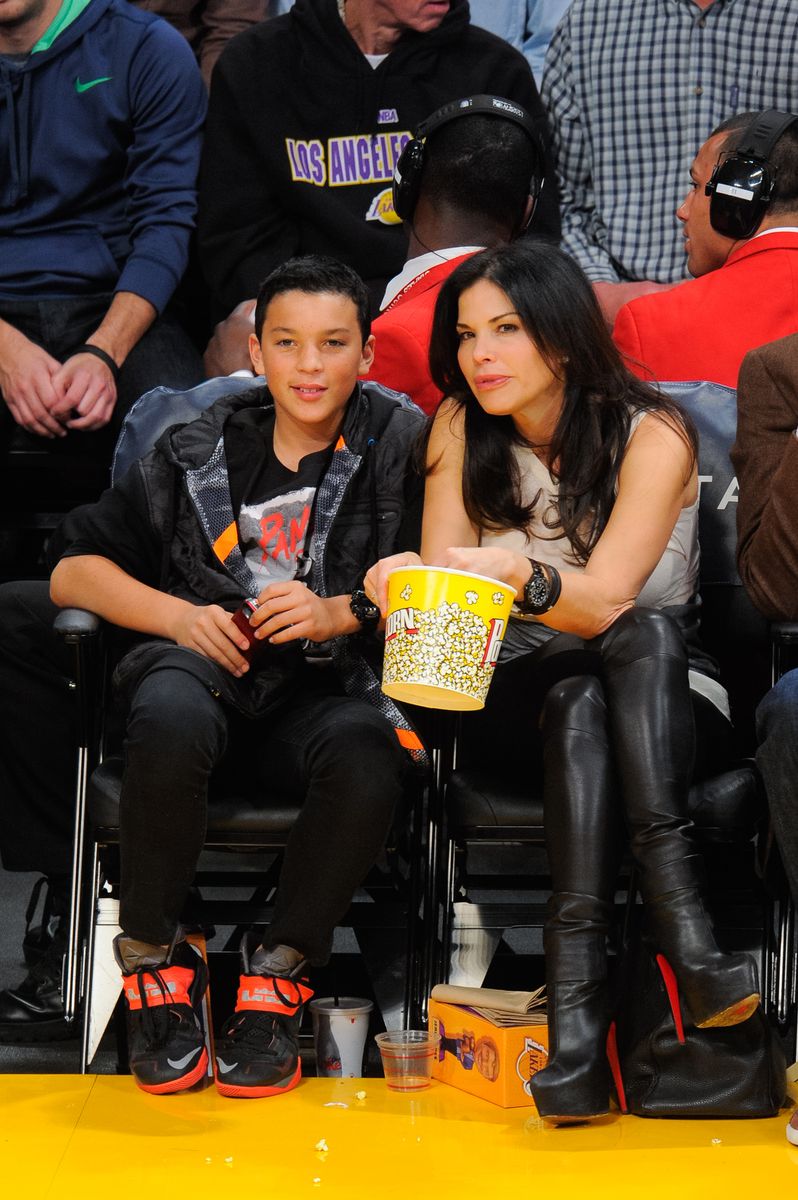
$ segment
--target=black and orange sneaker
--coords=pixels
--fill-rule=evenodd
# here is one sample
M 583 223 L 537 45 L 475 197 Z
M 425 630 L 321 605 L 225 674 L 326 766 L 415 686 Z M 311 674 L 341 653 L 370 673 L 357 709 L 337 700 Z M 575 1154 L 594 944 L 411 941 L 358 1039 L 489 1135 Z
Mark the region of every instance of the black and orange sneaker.
M 196 1084 L 207 1073 L 208 1059 L 200 1007 L 208 984 L 208 969 L 200 951 L 186 941 L 178 941 L 172 949 L 167 961 L 158 965 L 143 965 L 127 974 L 116 943 L 114 950 L 123 975 L 123 992 L 126 1004 L 130 1069 L 138 1086 L 144 1091 L 155 1094 L 166 1094 L 184 1090 Z
M 216 1044 L 216 1086 L 221 1095 L 238 1098 L 253 1098 L 277 1095 L 290 1090 L 299 1083 L 301 1076 L 298 1036 L 304 1006 L 314 993 L 302 971 L 302 960 L 287 974 L 252 974 L 246 938 L 242 949 L 243 971 L 240 977 L 236 1009 L 225 1025 Z

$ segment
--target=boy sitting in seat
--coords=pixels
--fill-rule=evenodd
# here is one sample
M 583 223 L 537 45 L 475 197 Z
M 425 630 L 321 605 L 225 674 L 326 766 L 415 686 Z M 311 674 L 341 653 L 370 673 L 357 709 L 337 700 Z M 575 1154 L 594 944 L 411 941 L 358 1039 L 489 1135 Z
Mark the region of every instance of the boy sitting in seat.
M 199 1006 L 208 981 L 204 963 L 181 935 L 180 916 L 203 843 L 209 782 L 217 767 L 245 767 L 268 803 L 272 794 L 295 797 L 303 803 L 286 848 L 273 919 L 261 942 L 251 935 L 242 945 L 242 972 L 236 1008 L 216 1046 L 216 1086 L 223 1095 L 252 1098 L 287 1091 L 301 1078 L 297 1037 L 303 1006 L 312 994 L 305 969 L 327 961 L 335 927 L 382 845 L 402 794 L 407 750 L 420 761 L 425 752 L 403 714 L 379 690 L 378 610 L 360 589 L 366 569 L 382 556 L 417 545 L 421 486 L 408 465 L 423 418 L 416 408 L 376 384 L 357 383 L 373 358 L 366 289 L 353 271 L 333 260 L 313 256 L 290 261 L 272 273 L 260 289 L 250 350 L 256 373 L 265 375 L 269 385 L 224 398 L 189 425 L 175 426 L 96 504 L 73 513 L 63 528 L 65 550 L 51 578 L 51 595 L 57 605 L 90 608 L 112 623 L 143 635 L 118 665 L 115 682 L 128 706 L 120 816 L 121 928 L 115 947 L 127 1004 L 131 1070 L 142 1089 L 161 1094 L 191 1087 L 208 1069 Z

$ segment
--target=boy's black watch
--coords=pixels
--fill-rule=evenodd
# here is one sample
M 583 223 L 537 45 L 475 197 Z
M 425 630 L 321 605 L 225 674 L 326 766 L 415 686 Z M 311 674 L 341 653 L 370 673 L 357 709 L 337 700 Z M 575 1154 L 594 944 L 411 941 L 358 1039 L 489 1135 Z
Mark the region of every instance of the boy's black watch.
M 380 611 L 378 606 L 370 600 L 363 589 L 356 588 L 351 594 L 350 607 L 352 613 L 360 624 L 364 632 L 372 632 L 376 630 L 380 619 Z

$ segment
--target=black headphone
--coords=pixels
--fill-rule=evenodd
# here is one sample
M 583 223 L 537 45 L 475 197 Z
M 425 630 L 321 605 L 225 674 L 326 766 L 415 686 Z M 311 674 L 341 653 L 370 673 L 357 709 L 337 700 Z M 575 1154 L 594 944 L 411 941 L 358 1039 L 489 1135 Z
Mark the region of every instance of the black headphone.
M 405 222 L 411 218 L 418 199 L 425 160 L 425 141 L 433 133 L 444 125 L 462 116 L 491 114 L 515 123 L 525 131 L 536 151 L 536 160 L 528 191 L 533 200 L 531 219 L 544 182 L 542 146 L 533 122 L 526 110 L 514 101 L 491 95 L 476 95 L 447 103 L 438 109 L 419 126 L 414 136 L 404 147 L 395 167 L 393 181 L 393 207 L 397 216 Z
M 759 114 L 744 131 L 737 149 L 727 158 L 715 166 L 709 181 L 705 186 L 706 195 L 710 197 L 709 217 L 712 228 L 723 236 L 737 240 L 750 238 L 759 227 L 771 200 L 776 178 L 767 163 L 775 146 L 786 129 L 798 119 L 798 115 L 771 109 Z

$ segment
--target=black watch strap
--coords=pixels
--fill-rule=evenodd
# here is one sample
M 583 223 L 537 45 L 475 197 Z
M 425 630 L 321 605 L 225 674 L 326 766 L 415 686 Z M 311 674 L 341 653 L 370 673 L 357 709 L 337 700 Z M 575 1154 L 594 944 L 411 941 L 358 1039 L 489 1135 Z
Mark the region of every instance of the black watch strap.
M 380 619 L 380 611 L 378 606 L 372 602 L 363 590 L 356 588 L 352 593 L 350 599 L 350 609 L 352 613 L 359 622 L 364 631 L 369 632 L 376 630 Z
M 528 559 L 533 569 L 530 577 L 524 587 L 523 597 L 519 606 L 521 613 L 527 615 L 539 616 L 549 611 L 556 604 L 561 592 L 561 577 L 556 568 L 547 564 L 543 564 L 533 559 Z

